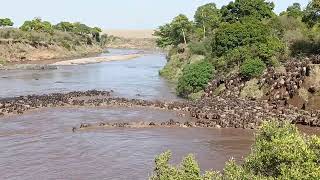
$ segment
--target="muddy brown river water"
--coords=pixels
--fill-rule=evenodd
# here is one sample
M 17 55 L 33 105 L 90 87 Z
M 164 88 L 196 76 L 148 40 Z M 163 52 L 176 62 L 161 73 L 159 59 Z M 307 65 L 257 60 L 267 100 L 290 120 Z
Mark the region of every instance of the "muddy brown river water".
M 85 179 L 131 179 L 135 180 L 146 179 L 152 173 L 155 156 L 169 149 L 173 154 L 173 164 L 181 161 L 182 157 L 192 152 L 198 160 L 202 169 L 214 169 L 221 170 L 225 162 L 232 157 L 240 161 L 242 157 L 248 154 L 253 140 L 253 131 L 236 129 L 202 129 L 198 128 L 182 129 L 178 128 L 128 129 L 100 129 L 72 133 L 72 127 L 85 123 L 114 122 L 165 121 L 169 119 L 182 120 L 187 119 L 179 117 L 175 112 L 154 110 L 146 108 L 102 108 L 59 108 L 43 109 L 17 116 L 0 118 L 0 179 Z M 0 93 L 2 97 L 14 96 L 24 94 L 93 89 L 114 90 L 121 96 L 149 99 L 179 100 L 174 94 L 169 84 L 158 76 L 158 71 L 166 62 L 164 55 L 160 54 L 149 54 L 144 57 L 129 61 L 115 62 L 78 66 L 62 67 L 54 71 L 17 71 L 1 72 L 0 87 Z M 113 50 L 110 53 L 129 53 L 133 51 Z M 304 128 L 308 132 L 319 132 L 314 129 Z

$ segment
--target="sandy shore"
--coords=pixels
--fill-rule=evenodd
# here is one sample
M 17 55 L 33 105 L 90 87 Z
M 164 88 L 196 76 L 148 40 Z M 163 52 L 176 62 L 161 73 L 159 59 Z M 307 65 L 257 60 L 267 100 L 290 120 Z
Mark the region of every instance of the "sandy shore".
M 112 61 L 118 61 L 129 60 L 137 58 L 143 56 L 143 54 L 131 54 L 127 55 L 120 55 L 108 56 L 100 57 L 84 58 L 71 60 L 61 61 L 51 64 L 52 65 L 76 65 L 87 64 L 98 63 Z
M 137 30 L 131 29 L 107 29 L 102 32 L 113 36 L 124 38 L 135 39 L 154 39 L 157 37 L 153 36 L 154 30 L 150 29 L 135 29 Z

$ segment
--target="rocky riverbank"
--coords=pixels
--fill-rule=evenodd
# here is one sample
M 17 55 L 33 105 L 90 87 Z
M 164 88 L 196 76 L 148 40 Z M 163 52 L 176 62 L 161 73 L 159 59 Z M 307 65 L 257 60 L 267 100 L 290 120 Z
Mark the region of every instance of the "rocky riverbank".
M 66 106 L 79 107 L 83 106 L 98 107 L 118 106 L 127 107 L 145 107 L 165 110 L 176 111 L 182 116 L 190 116 L 196 120 L 188 125 L 183 122 L 170 123 L 169 126 L 188 127 L 225 128 L 235 128 L 254 129 L 260 126 L 263 121 L 270 120 L 289 121 L 293 123 L 320 127 L 320 111 L 306 111 L 291 107 L 280 106 L 276 104 L 269 104 L 267 100 L 259 102 L 230 97 L 223 98 L 219 97 L 204 98 L 203 100 L 196 103 L 192 102 L 173 102 L 151 101 L 136 99 L 129 99 L 117 97 L 112 97 L 112 92 L 92 90 L 93 91 L 62 93 L 57 93 L 45 95 L 32 95 L 0 99 L 0 116 L 19 114 L 32 110 L 41 108 L 60 107 Z M 156 124 L 150 121 L 146 126 L 161 126 L 159 127 L 168 126 L 167 122 Z M 138 124 L 127 124 L 123 127 L 134 127 Z M 114 127 L 114 125 L 106 125 L 109 127 Z M 142 127 L 146 127 L 145 123 Z

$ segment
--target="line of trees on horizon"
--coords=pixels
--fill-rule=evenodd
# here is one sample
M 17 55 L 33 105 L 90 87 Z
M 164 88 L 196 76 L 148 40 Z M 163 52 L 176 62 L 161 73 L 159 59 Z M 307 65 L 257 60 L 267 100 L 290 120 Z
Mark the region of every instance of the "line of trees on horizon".
M 100 41 L 100 34 L 102 31 L 102 29 L 98 27 L 91 27 L 85 24 L 79 22 L 75 22 L 75 23 L 63 21 L 55 25 L 54 25 L 48 21 L 44 21 L 40 18 L 37 17 L 32 20 L 28 20 L 24 22 L 22 26 L 19 27 L 20 30 L 25 31 L 32 31 L 48 33 L 52 34 L 55 31 L 71 32 L 80 35 L 92 35 L 92 37 L 98 41 Z M 0 18 L 0 27 L 12 27 L 15 23 L 9 18 Z
M 27 43 L 33 46 L 45 45 L 43 46 L 54 45 L 62 46 L 69 50 L 75 50 L 79 47 L 84 46 L 98 45 L 99 46 L 104 47 L 108 41 L 109 37 L 105 34 L 102 34 L 102 29 L 98 27 L 91 27 L 83 23 L 79 22 L 68 22 L 64 21 L 56 24 L 53 24 L 40 18 L 33 18 L 35 19 L 25 21 L 21 26 L 17 28 L 13 27 L 14 23 L 10 18 L 0 18 L 0 40 L 13 40 L 16 42 Z

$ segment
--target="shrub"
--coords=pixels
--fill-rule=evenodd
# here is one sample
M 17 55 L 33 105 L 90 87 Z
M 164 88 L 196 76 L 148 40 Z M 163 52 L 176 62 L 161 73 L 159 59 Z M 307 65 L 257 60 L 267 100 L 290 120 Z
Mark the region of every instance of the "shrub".
M 213 65 L 207 61 L 206 60 L 204 61 L 188 65 L 183 69 L 183 73 L 181 77 L 179 78 L 178 82 L 177 91 L 178 95 L 182 96 L 183 97 L 187 97 L 189 94 L 198 92 L 204 89 L 209 81 L 213 76 Z
M 262 128 L 258 133 L 256 137 L 255 143 L 252 149 L 252 152 L 245 161 L 244 168 L 256 175 L 266 176 L 282 179 L 320 179 L 320 168 L 319 159 L 320 157 L 318 153 L 320 149 L 320 139 L 316 137 L 310 137 L 301 135 L 296 127 L 288 123 L 271 122 L 264 124 Z
M 252 52 L 252 48 L 251 48 L 248 46 L 241 46 L 243 47 L 238 47 L 229 51 L 225 53 L 224 58 L 228 67 L 232 67 L 236 65 L 240 64 L 245 61 L 245 60 L 253 57 L 254 56 L 254 52 Z
M 157 157 L 156 162 L 156 167 L 154 171 L 154 175 L 150 178 L 153 180 L 175 179 L 188 180 L 186 179 L 196 180 L 208 179 L 225 180 L 251 179 L 255 180 L 280 179 L 290 179 L 299 180 L 320 179 L 320 138 L 315 136 L 309 137 L 311 136 L 301 135 L 295 126 L 285 122 L 272 121 L 264 123 L 260 130 L 257 133 L 255 137 L 255 142 L 252 148 L 251 154 L 247 157 L 242 165 L 238 165 L 232 160 L 227 163 L 223 173 L 208 171 L 205 175 L 201 175 L 197 163 L 191 154 L 184 160 L 180 166 L 175 167 L 168 164 L 171 156 L 170 152 L 165 153 Z
M 251 45 L 257 43 L 263 43 L 267 42 L 267 38 L 272 35 L 272 32 L 270 28 L 261 22 L 253 19 L 247 19 L 246 21 L 229 24 L 229 23 L 222 24 L 217 31 L 215 35 L 216 56 L 221 56 L 225 54 L 225 52 L 227 52 L 233 49 L 238 47 Z
M 243 76 L 250 78 L 254 77 L 258 77 L 258 76 L 262 75 L 262 74 L 266 67 L 265 63 L 260 59 L 258 58 L 252 58 L 245 60 L 241 67 L 240 66 L 240 71 Z
M 208 180 L 213 178 L 215 174 L 211 172 L 208 172 L 203 175 L 201 175 L 199 166 L 195 159 L 193 155 L 189 155 L 185 157 L 180 166 L 176 167 L 169 165 L 169 161 L 171 158 L 171 153 L 172 152 L 168 151 L 156 157 L 155 164 L 156 162 L 156 167 L 154 171 L 154 175 L 149 179 L 152 180 L 170 180 L 168 179 L 177 180 L 175 179 L 184 180 Z
M 164 68 L 159 71 L 159 74 L 167 79 L 172 82 L 177 82 L 180 76 L 181 76 L 181 72 L 185 63 L 182 59 L 180 59 L 178 54 L 170 56 L 170 59 L 164 67 Z
M 267 42 L 265 43 L 261 43 L 257 44 L 257 53 L 258 57 L 269 64 L 272 62 L 270 62 L 272 57 L 277 57 L 285 52 L 285 47 L 284 43 L 277 38 L 271 36 L 267 38 Z
M 204 55 L 206 54 L 206 50 L 205 46 L 203 42 L 192 42 L 194 43 L 190 43 L 189 46 L 190 50 L 192 54 Z

